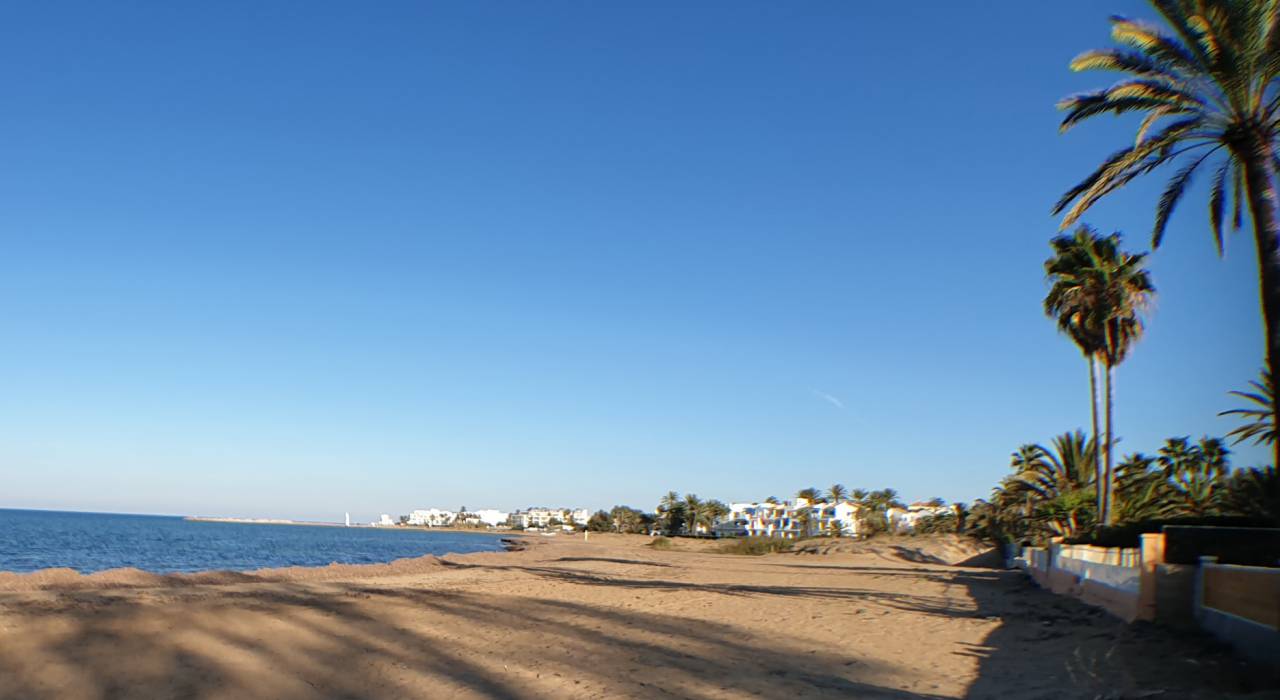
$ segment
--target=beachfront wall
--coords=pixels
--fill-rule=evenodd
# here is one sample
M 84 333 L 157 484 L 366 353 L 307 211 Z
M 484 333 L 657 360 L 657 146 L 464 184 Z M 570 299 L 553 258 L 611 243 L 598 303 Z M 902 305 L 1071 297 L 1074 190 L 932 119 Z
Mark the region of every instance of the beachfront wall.
M 1165 561 L 1170 538 L 1166 533 L 1142 534 L 1140 548 L 1112 548 L 1054 543 L 1047 547 L 1024 547 L 1014 563 L 1042 587 L 1101 608 L 1126 621 L 1147 620 L 1173 626 L 1199 625 L 1243 648 L 1266 650 L 1273 658 L 1280 659 L 1280 641 L 1268 641 L 1280 636 L 1280 568 L 1219 564 L 1216 556 L 1203 556 L 1199 560 L 1209 563 L 1195 566 Z M 1224 547 L 1227 538 L 1214 543 Z
M 1102 608 L 1125 621 L 1138 620 L 1141 594 L 1140 550 L 1135 548 L 1106 548 L 1087 545 L 1059 545 L 1054 558 L 1054 574 L 1051 578 L 1051 589 L 1058 593 L 1070 594 L 1091 605 Z
M 1217 557 L 1206 556 L 1201 559 L 1195 590 L 1195 618 L 1204 629 L 1234 646 L 1240 652 L 1262 662 L 1280 666 L 1280 568 L 1217 564 Z
M 1068 595 L 1105 610 L 1123 620 L 1154 619 L 1156 614 L 1157 565 L 1161 563 L 1162 547 L 1154 546 L 1144 535 L 1143 548 L 1107 548 L 1088 545 L 1064 545 L 1056 542 L 1047 547 L 1025 547 L 1015 562 L 1040 586 L 1059 594 Z

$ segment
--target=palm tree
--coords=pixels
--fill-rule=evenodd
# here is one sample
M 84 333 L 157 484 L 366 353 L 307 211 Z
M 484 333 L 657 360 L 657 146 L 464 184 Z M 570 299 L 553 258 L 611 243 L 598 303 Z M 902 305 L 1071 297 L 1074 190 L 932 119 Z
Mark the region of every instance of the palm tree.
M 1227 435 L 1235 438 L 1235 444 L 1251 439 L 1256 444 L 1271 444 L 1276 442 L 1275 403 L 1275 387 L 1272 374 L 1265 369 L 1261 372 L 1260 381 L 1251 381 L 1254 392 L 1231 391 L 1230 394 L 1243 398 L 1257 405 L 1257 408 L 1242 408 L 1223 411 L 1218 415 L 1238 415 L 1250 422 L 1231 431 Z
M 801 499 L 805 499 L 811 504 L 821 502 L 823 499 L 819 490 L 815 487 L 808 487 L 797 492 L 796 496 L 797 500 Z
M 712 531 L 716 523 L 730 512 L 729 508 L 721 501 L 715 499 L 711 499 L 702 503 L 698 513 L 698 521 L 706 527 L 708 532 Z
M 843 485 L 837 483 L 831 486 L 828 491 L 828 498 L 831 503 L 838 504 L 844 501 L 849 493 Z
M 1226 500 L 1229 509 L 1234 513 L 1262 520 L 1267 520 L 1276 525 L 1280 525 L 1280 472 L 1274 464 L 1261 468 L 1243 469 L 1233 472 L 1229 478 Z
M 1028 510 L 1053 533 L 1064 536 L 1072 536 L 1089 526 L 1096 511 L 1091 511 L 1098 471 L 1094 462 L 1096 451 L 1093 444 L 1096 438 L 1087 439 L 1082 431 L 1057 436 L 1052 442 L 1052 450 L 1039 445 L 1025 445 L 1012 455 L 1011 466 L 1016 474 L 1006 488 L 1014 499 L 1021 492 L 1028 502 Z
M 1122 251 L 1120 233 L 1100 237 L 1091 227 L 1081 225 L 1072 237 L 1058 236 L 1051 243 L 1057 253 L 1045 263 L 1046 271 L 1053 283 L 1045 301 L 1046 312 L 1059 319 L 1059 327 L 1064 328 L 1084 351 L 1091 351 L 1104 367 L 1105 421 L 1106 438 L 1103 442 L 1100 485 L 1098 500 L 1102 523 L 1111 524 L 1110 509 L 1113 475 L 1113 375 L 1115 367 L 1123 362 L 1132 346 L 1141 336 L 1144 328 L 1140 314 L 1149 304 L 1155 292 L 1148 273 L 1142 266 L 1146 256 Z M 1091 363 L 1091 394 L 1095 388 Z
M 1092 433 L 1094 437 L 1095 465 L 1100 471 L 1103 465 L 1098 414 L 1097 359 L 1103 345 L 1102 332 L 1093 321 L 1095 302 L 1086 271 L 1092 267 L 1089 250 L 1092 246 L 1092 238 L 1086 228 L 1080 227 L 1073 237 L 1057 236 L 1049 242 L 1055 254 L 1045 262 L 1046 276 L 1051 280 L 1051 288 L 1044 301 L 1045 314 L 1056 319 L 1060 331 L 1072 338 L 1086 359 L 1088 366 Z M 1098 490 L 1098 513 L 1104 510 L 1103 491 Z M 1098 483 L 1104 481 L 1100 472 L 1097 476 Z
M 1259 265 L 1267 366 L 1273 376 L 1280 374 L 1280 204 L 1276 189 L 1277 162 L 1276 141 L 1280 133 L 1280 99 L 1275 88 L 1280 71 L 1280 11 L 1275 0 L 1151 0 L 1168 28 L 1119 17 L 1112 19 L 1112 37 L 1122 48 L 1088 51 L 1071 61 L 1071 70 L 1111 70 L 1126 74 L 1123 80 L 1101 90 L 1070 96 L 1060 101 L 1059 108 L 1067 112 L 1061 126 L 1063 131 L 1098 114 L 1144 113 L 1134 143 L 1112 154 L 1091 174 L 1064 194 L 1052 211 L 1065 214 L 1062 227 L 1068 227 L 1102 197 L 1160 166 L 1176 162 L 1181 166 L 1168 183 L 1157 207 L 1152 243 L 1158 249 L 1171 214 L 1198 171 L 1217 153 L 1209 197 L 1210 226 L 1219 255 L 1223 249 L 1223 224 L 1230 203 L 1233 230 L 1243 225 L 1242 206 L 1248 201 Z M 1275 442 L 1273 457 L 1280 464 L 1280 442 Z
M 1143 522 L 1176 515 L 1172 502 L 1173 496 L 1168 478 L 1162 470 L 1154 468 L 1155 460 L 1140 453 L 1126 456 L 1116 468 L 1115 500 L 1113 510 L 1118 522 Z
M 890 488 L 886 488 L 867 493 L 867 500 L 873 504 L 884 509 L 893 508 L 903 508 L 906 506 L 899 500 L 897 490 Z
M 858 505 L 858 517 L 866 531 L 872 533 L 887 530 L 888 526 L 887 509 L 892 508 L 902 508 L 903 504 L 899 501 L 897 493 L 894 489 L 888 488 L 879 490 L 869 491 L 862 489 L 854 489 L 851 495 Z
M 1104 474 L 1103 486 L 1104 498 L 1103 523 L 1110 525 L 1112 521 L 1112 492 L 1114 487 L 1113 454 L 1115 443 L 1113 428 L 1113 413 L 1114 401 L 1113 382 L 1115 368 L 1126 359 L 1131 348 L 1141 337 L 1144 331 L 1141 314 L 1150 304 L 1155 292 L 1148 272 L 1142 266 L 1147 254 L 1126 252 L 1119 249 L 1120 233 L 1115 233 L 1095 245 L 1094 251 L 1106 312 L 1104 323 L 1102 358 L 1105 374 L 1105 413 Z
M 1227 477 L 1229 470 L 1228 451 L 1219 439 L 1202 438 L 1198 444 L 1192 445 L 1187 438 L 1170 438 L 1160 450 L 1156 461 L 1162 468 L 1170 484 L 1170 505 L 1179 515 L 1202 516 L 1220 514 L 1226 497 Z
M 999 485 L 992 489 L 990 501 L 978 499 L 971 505 L 969 532 L 975 536 L 999 543 L 1010 543 L 1028 538 L 1032 533 L 1032 494 L 1019 483 L 1014 474 L 1005 477 Z
M 696 534 L 699 520 L 699 514 L 703 506 L 702 501 L 694 494 L 690 493 L 685 496 L 683 507 L 684 508 L 685 528 L 687 534 L 692 535 Z
M 1053 449 L 1048 449 L 1039 444 L 1025 445 L 1012 455 L 1011 466 L 1015 472 L 1017 480 L 1045 500 L 1049 500 L 1066 491 L 1090 487 L 1094 482 L 1097 474 L 1092 461 L 1094 453 L 1092 439 L 1087 440 L 1082 431 L 1056 436 L 1051 443 Z
M 680 526 L 684 519 L 684 501 L 676 491 L 669 491 L 660 501 L 658 508 L 658 519 L 662 530 L 667 534 L 675 534 Z

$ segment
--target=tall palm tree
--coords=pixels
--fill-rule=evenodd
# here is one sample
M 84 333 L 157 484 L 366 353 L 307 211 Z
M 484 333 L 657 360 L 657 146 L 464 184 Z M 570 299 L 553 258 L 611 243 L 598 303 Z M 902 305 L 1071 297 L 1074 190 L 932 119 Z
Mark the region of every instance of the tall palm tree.
M 1132 347 L 1141 337 L 1144 331 L 1142 312 L 1150 306 L 1155 290 L 1147 270 L 1142 267 L 1147 254 L 1125 252 L 1119 248 L 1120 235 L 1116 233 L 1099 241 L 1094 249 L 1097 273 L 1104 300 L 1106 315 L 1103 325 L 1102 361 L 1105 372 L 1104 404 L 1105 408 L 1104 477 L 1103 483 L 1104 499 L 1103 522 L 1109 526 L 1113 521 L 1112 506 L 1114 483 L 1113 453 L 1116 442 L 1113 430 L 1113 416 L 1114 398 L 1113 383 L 1115 368 L 1126 359 Z
M 830 502 L 834 504 L 838 504 L 844 501 L 849 494 L 843 485 L 837 483 L 831 486 L 828 491 L 828 497 Z
M 1049 241 L 1054 253 L 1045 263 L 1046 276 L 1052 283 L 1044 302 L 1045 314 L 1056 319 L 1060 331 L 1069 336 L 1077 345 L 1087 362 L 1089 374 L 1090 405 L 1095 464 L 1096 468 L 1101 470 L 1103 465 L 1100 436 L 1097 386 L 1098 356 L 1103 344 L 1103 334 L 1093 321 L 1097 302 L 1089 284 L 1088 270 L 1092 267 L 1089 251 L 1092 246 L 1092 236 L 1087 228 L 1081 226 L 1072 237 L 1058 236 Z M 1103 490 L 1097 490 L 1097 512 L 1104 511 Z M 1096 478 L 1100 484 L 1104 478 L 1100 471 Z
M 1263 370 L 1259 381 L 1250 381 L 1253 392 L 1239 391 L 1231 391 L 1230 394 L 1243 398 L 1256 405 L 1256 407 L 1234 409 L 1220 412 L 1219 415 L 1237 415 L 1249 422 L 1229 432 L 1227 437 L 1233 437 L 1236 444 L 1250 439 L 1256 444 L 1271 444 L 1276 442 L 1275 401 L 1275 386 L 1271 372 Z
M 1249 203 L 1259 266 L 1267 366 L 1273 376 L 1280 374 L 1280 198 L 1277 194 L 1277 139 L 1280 135 L 1280 100 L 1276 83 L 1280 72 L 1280 4 L 1275 0 L 1150 0 L 1165 22 L 1165 28 L 1118 16 L 1112 20 L 1112 38 L 1122 47 L 1084 52 L 1070 63 L 1072 71 L 1107 70 L 1125 73 L 1123 80 L 1098 91 L 1068 96 L 1058 104 L 1067 113 L 1061 124 L 1062 131 L 1098 114 L 1144 113 L 1134 143 L 1112 154 L 1095 171 L 1062 196 L 1053 213 L 1066 212 L 1061 226 L 1068 227 L 1098 200 L 1140 176 L 1167 164 L 1180 163 L 1158 203 L 1153 231 L 1153 246 L 1158 248 L 1172 212 L 1202 166 L 1213 169 L 1209 199 L 1210 227 L 1219 254 L 1223 249 L 1223 227 L 1229 204 L 1233 230 L 1243 226 L 1242 203 Z M 1280 442 L 1276 442 L 1272 456 L 1280 464 Z
M 1059 327 L 1066 329 L 1083 349 L 1089 348 L 1102 365 L 1104 372 L 1105 438 L 1102 442 L 1101 487 L 1098 494 L 1099 512 L 1103 523 L 1110 524 L 1114 440 L 1113 410 L 1114 406 L 1113 382 L 1114 368 L 1125 360 L 1133 344 L 1141 337 L 1144 328 L 1141 315 L 1155 293 L 1149 274 L 1143 267 L 1146 255 L 1125 252 L 1120 248 L 1121 238 L 1119 233 L 1102 236 L 1083 224 L 1072 236 L 1059 236 L 1051 242 L 1057 254 L 1046 262 L 1046 271 L 1053 283 L 1045 301 L 1046 312 L 1059 319 Z

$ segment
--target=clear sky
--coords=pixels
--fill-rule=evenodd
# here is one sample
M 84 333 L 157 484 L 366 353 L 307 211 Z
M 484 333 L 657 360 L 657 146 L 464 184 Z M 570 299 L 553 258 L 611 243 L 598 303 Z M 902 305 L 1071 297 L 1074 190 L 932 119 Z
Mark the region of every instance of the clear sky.
M 1041 311 L 1054 200 L 1133 134 L 1133 121 L 1107 119 L 1059 136 L 1055 100 L 1113 78 L 1067 72 L 1070 57 L 1108 42 L 1109 14 L 1153 15 L 1132 0 L 1060 3 L 652 2 L 306 2 L 7 3 L 0 11 L 0 155 L 0 506 L 336 519 L 428 507 L 645 506 L 670 489 L 729 500 L 787 497 L 804 486 L 896 487 L 907 499 L 986 497 L 1017 445 L 1088 425 L 1085 361 Z M 1123 451 L 1154 451 L 1166 436 L 1223 434 L 1235 424 L 1216 415 L 1260 368 L 1263 350 L 1253 238 L 1243 231 L 1220 261 L 1212 250 L 1203 191 L 1184 202 L 1151 266 L 1160 295 L 1145 339 L 1118 373 L 1116 418 Z M 1162 177 L 1135 185 L 1093 210 L 1086 220 L 1145 250 Z M 1240 447 L 1237 465 L 1261 464 L 1263 450 Z

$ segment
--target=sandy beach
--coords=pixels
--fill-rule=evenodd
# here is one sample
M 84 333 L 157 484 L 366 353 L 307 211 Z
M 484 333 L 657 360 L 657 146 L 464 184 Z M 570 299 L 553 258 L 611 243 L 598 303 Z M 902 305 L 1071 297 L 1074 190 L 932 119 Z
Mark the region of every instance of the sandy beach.
M 1211 698 L 1234 694 L 1275 698 L 1275 692 L 1244 685 L 1252 675 L 1227 650 L 1196 633 L 1176 633 L 1146 625 L 1127 626 L 1072 600 L 1037 590 L 1017 572 L 939 563 L 972 555 L 963 546 L 907 538 L 853 546 L 812 544 L 810 552 L 749 557 L 713 554 L 714 543 L 681 541 L 671 550 L 655 550 L 640 536 L 594 535 L 588 543 L 577 537 L 529 537 L 524 551 L 427 558 L 371 567 L 352 566 L 170 577 L 116 571 L 85 578 L 68 572 L 0 578 L 0 698 L 608 698 L 866 697 L 871 698 Z

